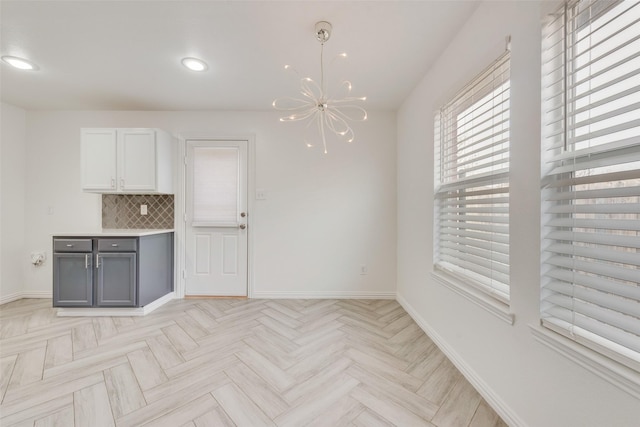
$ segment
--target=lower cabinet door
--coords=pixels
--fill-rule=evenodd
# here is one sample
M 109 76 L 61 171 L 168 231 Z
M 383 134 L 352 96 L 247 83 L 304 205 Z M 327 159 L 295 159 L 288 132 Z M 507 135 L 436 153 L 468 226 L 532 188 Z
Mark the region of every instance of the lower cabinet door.
M 96 305 L 107 307 L 127 307 L 136 306 L 136 289 L 137 285 L 136 268 L 136 253 L 101 253 L 97 254 L 97 298 Z
M 60 307 L 93 306 L 93 278 L 92 257 L 92 253 L 54 253 L 53 260 L 53 269 L 54 273 L 53 282 L 53 306 Z

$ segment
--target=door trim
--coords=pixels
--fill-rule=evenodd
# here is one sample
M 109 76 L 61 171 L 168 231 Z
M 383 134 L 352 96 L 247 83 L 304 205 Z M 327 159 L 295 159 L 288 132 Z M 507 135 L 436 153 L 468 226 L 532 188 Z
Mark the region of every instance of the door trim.
M 255 214 L 254 206 L 255 196 L 255 134 L 222 134 L 211 132 L 181 132 L 177 134 L 178 144 L 174 186 L 175 190 L 175 212 L 174 216 L 175 240 L 176 249 L 175 254 L 175 298 L 185 298 L 186 282 L 185 278 L 186 272 L 186 249 L 185 245 L 186 235 L 186 223 L 185 219 L 186 211 L 186 149 L 187 141 L 247 141 L 247 213 L 247 298 L 253 298 L 253 241 L 254 235 L 253 231 Z

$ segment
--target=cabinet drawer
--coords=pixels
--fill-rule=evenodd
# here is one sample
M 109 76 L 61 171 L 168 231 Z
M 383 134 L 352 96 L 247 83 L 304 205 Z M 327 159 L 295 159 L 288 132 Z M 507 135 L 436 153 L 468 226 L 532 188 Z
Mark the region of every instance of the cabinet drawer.
M 107 239 L 98 239 L 98 251 L 103 252 L 131 252 L 137 250 L 137 239 L 133 238 L 111 238 Z
M 93 248 L 91 239 L 54 239 L 54 252 L 91 252 Z

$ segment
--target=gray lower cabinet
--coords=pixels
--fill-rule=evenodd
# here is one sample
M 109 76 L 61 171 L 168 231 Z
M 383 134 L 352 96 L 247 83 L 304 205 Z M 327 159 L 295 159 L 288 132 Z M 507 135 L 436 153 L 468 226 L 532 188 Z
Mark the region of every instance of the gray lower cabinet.
M 173 233 L 168 232 L 148 236 L 108 238 L 92 236 L 77 238 L 54 237 L 53 242 L 54 251 L 53 280 L 53 306 L 60 307 L 141 307 L 173 291 Z
M 136 288 L 137 282 L 136 253 L 98 253 L 98 258 L 99 266 L 96 270 L 98 275 L 96 284 L 97 294 L 97 305 L 114 307 L 117 306 L 123 306 L 132 307 L 136 306 Z
M 54 264 L 53 268 L 54 272 L 54 284 L 53 301 L 54 306 L 79 307 L 93 306 L 93 273 L 91 253 L 54 253 L 53 260 Z

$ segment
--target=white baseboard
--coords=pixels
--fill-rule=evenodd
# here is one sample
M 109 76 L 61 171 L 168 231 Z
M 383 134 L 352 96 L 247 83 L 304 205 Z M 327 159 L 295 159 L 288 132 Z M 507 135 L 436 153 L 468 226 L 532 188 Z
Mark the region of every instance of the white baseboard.
M 0 297 L 0 305 L 3 304 L 9 303 L 20 299 L 24 297 L 22 297 L 22 292 L 16 292 L 11 294 L 5 295 Z
M 122 308 L 78 307 L 73 307 L 57 308 L 57 317 L 97 317 L 106 316 L 115 317 L 144 316 L 157 309 L 171 300 L 175 298 L 175 293 L 173 292 L 159 298 L 143 307 L 131 308 Z
M 420 327 L 465 377 L 474 387 L 487 402 L 500 416 L 509 426 L 524 426 L 526 425 L 492 388 L 468 365 L 452 347 L 447 344 L 444 340 L 420 315 L 411 305 L 411 304 L 399 294 L 395 297 L 400 304 Z
M 176 298 L 175 292 L 172 291 L 164 296 L 159 298 L 141 308 L 144 310 L 144 315 L 148 314 L 154 311 L 170 301 Z
M 22 294 L 22 298 L 37 298 L 44 299 L 48 298 L 51 299 L 52 297 L 52 292 L 50 291 L 23 291 Z
M 0 305 L 15 301 L 21 299 L 27 298 L 46 299 L 52 299 L 52 293 L 48 291 L 20 291 L 22 292 L 17 292 L 7 295 L 0 297 Z
M 396 292 L 374 292 L 352 291 L 336 291 L 306 292 L 278 291 L 266 292 L 254 291 L 250 297 L 253 299 L 396 299 Z

